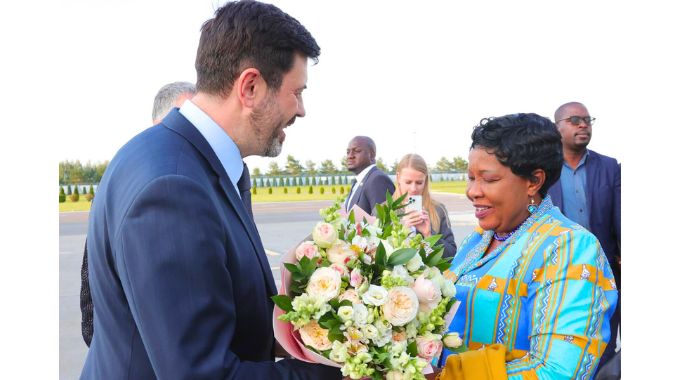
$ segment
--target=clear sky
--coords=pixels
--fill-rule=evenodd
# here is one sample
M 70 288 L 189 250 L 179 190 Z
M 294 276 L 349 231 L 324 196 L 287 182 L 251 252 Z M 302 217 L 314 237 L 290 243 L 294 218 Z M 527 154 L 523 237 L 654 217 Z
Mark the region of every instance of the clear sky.
M 483 1 L 450 2 L 438 1 L 272 1 L 305 25 L 315 37 L 322 50 L 319 65 L 309 67 L 308 89 L 304 95 L 308 115 L 289 129 L 282 153 L 276 160 L 282 165 L 289 153 L 301 161 L 332 159 L 338 165 L 350 138 L 361 133 L 375 139 L 379 155 L 389 165 L 409 151 L 419 153 L 432 165 L 441 157 L 467 156 L 471 129 L 481 118 L 519 112 L 534 112 L 551 118 L 556 107 L 567 101 L 582 101 L 596 118 L 591 148 L 623 160 L 624 146 L 611 143 L 627 120 L 620 108 L 628 103 L 625 89 L 634 79 L 628 74 L 640 64 L 630 53 L 630 45 L 639 37 L 628 21 L 639 10 L 631 6 L 617 6 L 615 18 L 611 5 L 574 1 L 567 5 L 542 1 L 517 2 Z M 204 0 L 200 1 L 129 1 L 103 2 L 77 1 L 66 4 L 57 32 L 63 42 L 58 54 L 69 59 L 57 62 L 59 75 L 72 81 L 62 91 L 63 98 L 79 103 L 79 112 L 68 114 L 59 127 L 80 138 L 64 140 L 58 159 L 103 161 L 111 158 L 126 141 L 150 125 L 153 96 L 162 85 L 176 80 L 195 81 L 194 59 L 202 24 L 223 1 Z M 272 159 L 248 157 L 249 166 L 266 169 Z

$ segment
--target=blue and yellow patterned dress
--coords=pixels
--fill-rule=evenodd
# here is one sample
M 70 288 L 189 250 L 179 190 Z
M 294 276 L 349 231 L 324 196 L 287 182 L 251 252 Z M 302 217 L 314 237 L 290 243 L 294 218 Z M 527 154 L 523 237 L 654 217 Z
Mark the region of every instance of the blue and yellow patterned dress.
M 525 221 L 515 234 L 487 255 L 483 256 L 492 239 L 493 231 L 484 231 L 478 228 L 464 240 L 450 268 L 444 274 L 455 281 L 458 299 L 462 302 L 448 330 L 458 332 L 470 350 L 494 343 L 503 343 L 514 359 L 506 363 L 508 379 L 591 379 L 603 351 L 610 339 L 609 320 L 615 308 L 618 295 L 610 266 L 595 236 L 563 215 L 547 196 L 536 212 Z M 440 364 L 444 364 L 450 351 L 444 350 Z

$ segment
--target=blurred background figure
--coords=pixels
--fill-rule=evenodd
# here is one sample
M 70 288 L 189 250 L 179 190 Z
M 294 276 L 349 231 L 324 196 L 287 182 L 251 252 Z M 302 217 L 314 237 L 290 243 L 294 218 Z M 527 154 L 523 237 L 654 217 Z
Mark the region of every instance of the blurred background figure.
M 410 196 L 422 196 L 422 210 L 408 213 L 402 217 L 402 223 L 407 227 L 413 227 L 425 237 L 438 234 L 442 234 L 439 243 L 444 245 L 443 257 L 454 257 L 457 249 L 447 210 L 444 205 L 431 197 L 429 189 L 429 173 L 426 161 L 418 154 L 407 154 L 399 162 L 396 172 L 396 190 L 394 194 L 394 199 L 406 193 Z
M 387 190 L 393 194 L 395 187 L 388 175 L 376 167 L 376 146 L 374 142 L 370 137 L 364 136 L 356 136 L 350 142 L 346 152 L 348 170 L 354 173 L 357 177 L 352 182 L 352 186 L 349 194 L 345 202 L 345 209 L 349 212 L 355 204 L 368 213 L 373 213 L 375 205 L 385 202 Z
M 195 84 L 180 81 L 165 85 L 159 90 L 154 99 L 152 115 L 153 125 L 157 124 L 174 108 L 180 108 L 186 99 L 191 99 L 196 92 Z M 81 281 L 80 304 L 82 318 L 81 325 L 81 330 L 83 338 L 89 348 L 93 334 L 93 305 L 90 291 L 89 282 L 87 254 L 87 241 L 85 245 L 81 270 Z M 248 189 L 250 185 L 248 179 Z
M 174 108 L 180 108 L 185 100 L 192 98 L 196 92 L 195 84 L 180 81 L 171 83 L 164 86 L 160 89 L 155 97 L 153 106 L 152 115 L 153 125 L 157 124 Z

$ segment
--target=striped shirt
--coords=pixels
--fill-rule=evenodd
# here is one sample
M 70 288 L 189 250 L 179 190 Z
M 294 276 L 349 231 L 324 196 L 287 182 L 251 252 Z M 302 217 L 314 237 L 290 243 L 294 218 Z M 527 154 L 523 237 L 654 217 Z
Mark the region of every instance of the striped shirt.
M 456 281 L 457 297 L 461 302 L 448 330 L 458 332 L 469 349 L 476 349 L 494 343 L 503 343 L 514 360 L 505 363 L 509 379 L 535 378 L 566 379 L 590 379 L 594 374 L 600 357 L 610 339 L 609 320 L 615 308 L 618 294 L 611 269 L 596 238 L 582 227 L 564 216 L 547 196 L 536 212 L 529 217 L 512 237 L 484 257 L 485 251 L 492 239 L 493 231 L 484 231 L 478 228 L 464 240 L 449 269 L 443 275 Z M 444 363 L 450 351 L 444 350 L 440 364 Z

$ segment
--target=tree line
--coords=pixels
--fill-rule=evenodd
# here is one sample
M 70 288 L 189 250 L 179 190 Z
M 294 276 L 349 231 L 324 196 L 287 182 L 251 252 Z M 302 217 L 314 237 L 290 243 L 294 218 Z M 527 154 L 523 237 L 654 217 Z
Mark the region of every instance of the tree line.
M 99 183 L 106 168 L 109 162 L 107 161 L 100 163 L 92 163 L 89 161 L 83 165 L 79 160 L 73 161 L 65 161 L 59 162 L 59 185 L 84 184 L 84 183 L 95 184 Z
M 261 169 L 256 167 L 251 170 L 251 176 L 276 176 L 289 175 L 293 176 L 306 175 L 312 176 L 317 175 L 352 174 L 347 168 L 346 157 L 342 157 L 340 167 L 337 167 L 331 159 L 323 160 L 318 167 L 314 161 L 308 160 L 303 164 L 291 155 L 287 155 L 285 167 L 280 167 L 278 163 L 274 161 L 270 162 L 266 172 L 263 173 Z M 451 160 L 442 156 L 430 170 L 434 172 L 466 172 L 468 164 L 466 160 L 459 156 L 455 156 Z M 395 160 L 392 165 L 388 166 L 381 157 L 376 159 L 376 166 L 386 173 L 395 174 L 398 164 L 398 160 Z
M 277 162 L 271 161 L 265 173 L 259 168 L 252 168 L 251 175 L 256 177 L 261 176 L 282 176 L 286 175 L 295 176 L 305 175 L 309 176 L 320 175 L 351 174 L 346 165 L 346 157 L 342 157 L 340 168 L 330 159 L 322 160 L 318 166 L 316 162 L 308 160 L 303 164 L 292 155 L 287 155 L 285 166 L 281 167 Z M 109 161 L 98 163 L 89 162 L 82 164 L 79 160 L 73 161 L 66 161 L 59 162 L 59 185 L 65 185 L 91 183 L 99 183 Z M 441 157 L 430 170 L 434 172 L 466 172 L 468 163 L 463 157 L 456 156 L 450 160 L 445 157 Z M 377 167 L 387 173 L 395 174 L 398 163 L 398 159 L 388 166 L 381 157 L 376 160 Z

